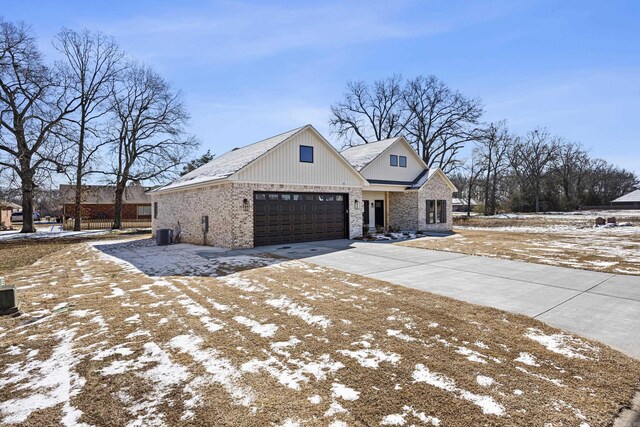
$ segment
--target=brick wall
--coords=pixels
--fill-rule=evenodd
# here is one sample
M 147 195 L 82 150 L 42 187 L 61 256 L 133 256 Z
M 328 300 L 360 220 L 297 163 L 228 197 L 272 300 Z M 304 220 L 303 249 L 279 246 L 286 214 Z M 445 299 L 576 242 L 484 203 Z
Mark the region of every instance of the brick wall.
M 111 204 L 81 204 L 81 214 L 83 219 L 115 219 L 115 205 Z M 122 215 L 123 219 L 150 219 L 151 215 L 138 215 L 137 210 L 138 206 L 152 206 L 149 204 L 124 204 Z M 73 218 L 75 213 L 75 204 L 65 204 L 64 206 L 65 218 Z
M 448 231 L 452 230 L 453 221 L 452 220 L 452 193 L 451 189 L 439 175 L 434 175 L 418 192 L 418 208 L 419 230 L 430 231 Z M 446 213 L 446 223 L 431 224 L 427 224 L 426 219 L 427 212 L 426 201 L 430 199 L 441 200 L 446 200 L 447 204 Z
M 389 192 L 389 225 L 393 227 L 397 227 L 403 230 L 417 230 L 419 227 L 419 211 L 418 207 L 419 197 L 418 191 L 406 191 L 402 192 Z
M 10 209 L 0 209 L 0 228 L 1 230 L 3 226 L 7 228 L 8 228 L 12 226 L 11 219 L 12 210 Z
M 349 194 L 349 226 L 351 238 L 362 237 L 362 203 L 360 203 L 361 209 L 356 212 L 353 208 L 354 200 L 362 201 L 362 190 L 358 187 L 312 186 L 248 183 L 226 183 L 218 185 L 162 194 L 152 193 L 152 201 L 158 203 L 158 215 L 153 220 L 153 232 L 160 228 L 177 229 L 179 221 L 181 233 L 181 242 L 235 249 L 253 247 L 253 191 L 329 192 Z M 206 238 L 202 230 L 201 219 L 204 214 L 209 216 L 209 231 Z M 245 198 L 250 204 L 245 212 L 243 204 Z

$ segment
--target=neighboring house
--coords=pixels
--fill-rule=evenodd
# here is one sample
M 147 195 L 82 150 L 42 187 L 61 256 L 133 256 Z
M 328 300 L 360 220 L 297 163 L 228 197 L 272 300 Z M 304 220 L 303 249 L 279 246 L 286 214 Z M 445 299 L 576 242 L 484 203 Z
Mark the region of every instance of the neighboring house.
M 100 219 L 111 220 L 115 218 L 115 187 L 106 185 L 84 185 L 81 198 L 81 215 L 83 219 Z M 124 194 L 123 209 L 123 220 L 151 220 L 151 198 L 146 192 L 152 189 L 151 187 L 145 187 L 138 185 L 132 185 L 127 187 Z M 71 218 L 75 217 L 75 185 L 60 185 L 60 201 L 63 206 L 63 215 L 65 220 Z
M 477 202 L 473 199 L 469 200 L 465 198 L 453 198 L 452 201 L 453 212 L 467 212 L 468 210 L 468 206 L 472 207 L 471 208 L 472 212 L 477 205 Z
M 20 206 L 14 203 L 3 201 L 5 200 L 0 200 L 0 230 L 6 229 L 10 229 L 12 226 L 12 212 L 21 208 Z
M 636 208 L 640 209 L 640 189 L 638 189 L 620 197 L 612 201 L 611 204 L 615 207 L 634 209 Z
M 404 229 L 451 229 L 451 195 L 455 188 L 441 171 L 428 169 L 403 138 L 367 145 L 376 146 L 375 153 L 368 153 L 366 161 L 350 163 L 357 156 L 341 155 L 311 124 L 228 152 L 167 185 L 150 191 L 153 203 L 153 231 L 165 228 L 179 230 L 182 242 L 233 248 L 247 248 L 261 245 L 362 237 L 364 219 L 375 225 L 376 217 L 382 226 L 392 225 Z M 398 156 L 398 166 L 376 167 L 385 152 Z M 375 216 L 377 202 L 383 202 Z M 404 172 L 416 173 L 409 179 Z M 427 210 L 431 216 L 427 224 Z

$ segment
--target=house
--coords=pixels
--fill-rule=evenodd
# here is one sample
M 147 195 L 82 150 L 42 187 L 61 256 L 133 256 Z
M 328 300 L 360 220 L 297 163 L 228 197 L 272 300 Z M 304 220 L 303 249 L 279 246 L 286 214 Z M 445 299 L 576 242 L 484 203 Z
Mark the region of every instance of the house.
M 20 205 L 2 200 L 0 200 L 0 230 L 12 229 L 12 212 L 15 210 L 21 209 Z
M 153 203 L 153 231 L 168 228 L 178 231 L 182 242 L 232 248 L 248 248 L 253 246 L 345 238 L 357 238 L 363 236 L 363 223 L 376 226 L 416 230 L 442 230 L 451 228 L 451 196 L 455 188 L 440 169 L 429 169 L 403 137 L 377 142 L 339 152 L 310 124 L 243 147 L 234 149 L 170 183 L 150 192 Z
M 616 199 L 611 202 L 612 206 L 620 208 L 635 209 L 640 209 L 640 189 L 631 192 Z
M 403 230 L 418 230 L 447 231 L 452 229 L 452 195 L 457 189 L 440 169 L 430 169 L 403 136 L 348 148 L 340 153 L 367 181 L 369 185 L 363 188 L 363 224 L 369 226 L 370 230 L 391 228 Z
M 115 187 L 107 185 L 84 185 L 82 189 L 81 204 L 81 215 L 83 219 L 92 220 L 113 220 L 115 217 Z M 123 204 L 123 220 L 145 220 L 149 221 L 151 218 L 151 197 L 146 193 L 153 187 L 145 187 L 135 184 L 125 188 Z M 75 217 L 75 185 L 60 185 L 60 201 L 63 207 L 63 216 L 65 220 Z
M 453 198 L 452 201 L 453 212 L 467 212 L 468 210 L 468 206 L 472 207 L 471 208 L 472 212 L 477 205 L 477 202 L 473 199 L 467 200 L 469 199 L 463 198 Z

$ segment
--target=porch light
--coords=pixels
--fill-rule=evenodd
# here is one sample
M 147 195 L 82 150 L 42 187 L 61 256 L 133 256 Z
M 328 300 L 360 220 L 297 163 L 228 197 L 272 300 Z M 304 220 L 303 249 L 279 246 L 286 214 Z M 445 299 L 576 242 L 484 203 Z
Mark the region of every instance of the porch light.
M 360 208 L 360 204 L 359 200 L 355 199 L 357 200 L 354 200 L 354 209 L 359 210 Z
M 243 201 L 243 210 L 245 211 L 249 211 L 249 202 L 247 198 L 244 198 Z

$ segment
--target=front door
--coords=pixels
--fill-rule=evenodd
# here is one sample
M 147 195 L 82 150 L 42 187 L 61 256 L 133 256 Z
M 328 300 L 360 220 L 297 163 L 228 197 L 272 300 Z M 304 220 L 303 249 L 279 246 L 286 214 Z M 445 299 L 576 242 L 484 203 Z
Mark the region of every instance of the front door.
M 384 227 L 384 201 L 382 200 L 375 200 L 375 227 Z
M 363 208 L 364 206 L 363 213 L 363 225 L 365 226 L 369 226 L 370 224 L 369 204 L 369 200 L 363 200 Z

